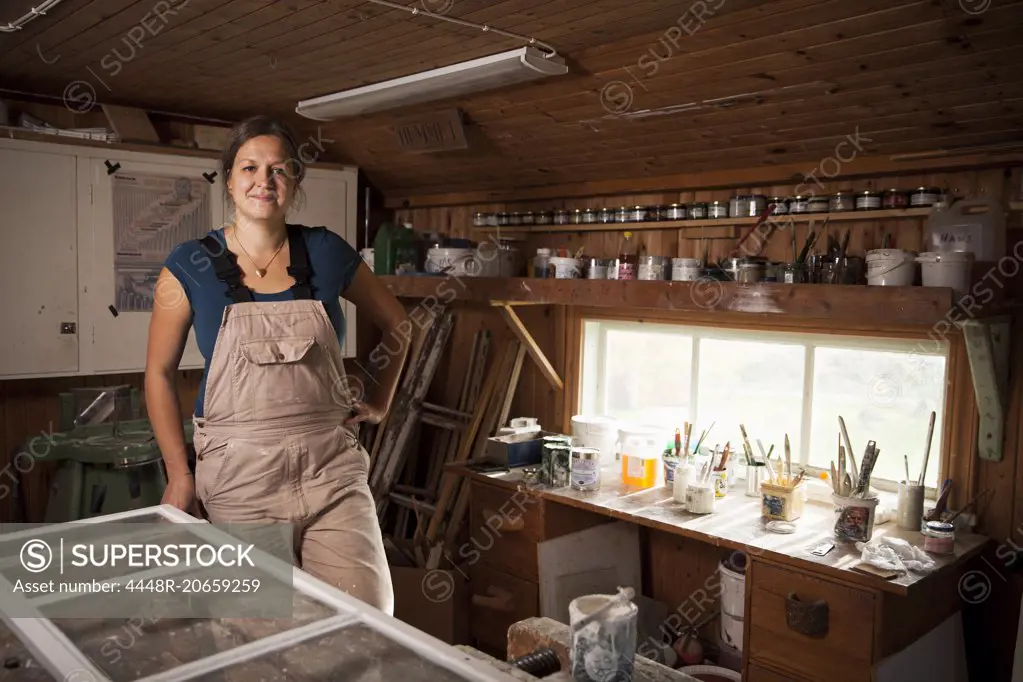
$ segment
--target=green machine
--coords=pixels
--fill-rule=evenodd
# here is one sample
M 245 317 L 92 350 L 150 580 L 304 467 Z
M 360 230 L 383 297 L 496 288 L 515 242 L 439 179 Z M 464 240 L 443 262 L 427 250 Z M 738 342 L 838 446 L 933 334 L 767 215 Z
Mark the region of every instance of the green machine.
M 51 483 L 45 519 L 46 523 L 66 522 L 160 504 L 167 481 L 161 454 L 148 419 L 139 418 L 140 392 L 127 385 L 104 388 L 75 389 L 61 395 L 61 433 L 51 434 L 45 460 L 59 463 Z M 191 446 L 193 424 L 189 421 L 184 424 L 186 443 Z

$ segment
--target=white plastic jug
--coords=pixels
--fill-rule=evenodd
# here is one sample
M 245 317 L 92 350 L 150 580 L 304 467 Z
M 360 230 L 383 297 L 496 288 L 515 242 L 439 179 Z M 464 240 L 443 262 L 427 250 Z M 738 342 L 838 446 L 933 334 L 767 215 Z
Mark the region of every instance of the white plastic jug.
M 1006 212 L 1001 203 L 991 196 L 973 199 L 961 200 L 946 208 L 939 204 L 933 207 L 926 224 L 922 252 L 973 252 L 977 261 L 996 261 L 1005 255 Z

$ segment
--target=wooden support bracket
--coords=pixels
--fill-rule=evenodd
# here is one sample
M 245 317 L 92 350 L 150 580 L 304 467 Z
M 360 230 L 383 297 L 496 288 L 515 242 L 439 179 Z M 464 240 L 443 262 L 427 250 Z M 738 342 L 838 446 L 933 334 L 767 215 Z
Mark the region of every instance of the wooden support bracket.
M 563 391 L 564 383 L 526 328 L 521 320 L 510 305 L 501 305 L 500 309 L 509 326 L 537 365 L 540 371 L 555 390 Z
M 979 415 L 978 449 L 980 458 L 993 461 L 1001 461 L 1003 457 L 1003 444 L 1004 426 L 1008 397 L 1008 372 L 1011 320 L 1008 316 L 967 320 L 961 323 L 970 363 Z

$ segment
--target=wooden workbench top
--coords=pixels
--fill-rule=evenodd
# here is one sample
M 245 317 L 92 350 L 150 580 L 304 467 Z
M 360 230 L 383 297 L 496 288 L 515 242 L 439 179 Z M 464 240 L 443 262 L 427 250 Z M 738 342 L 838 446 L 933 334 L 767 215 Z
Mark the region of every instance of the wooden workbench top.
M 762 557 L 872 588 L 907 596 L 911 587 L 945 568 L 961 564 L 981 550 L 988 538 L 976 534 L 956 533 L 955 555 L 943 556 L 931 555 L 937 565 L 929 574 L 908 572 L 888 580 L 852 569 L 860 560 L 860 551 L 851 543 L 835 542 L 836 547 L 823 557 L 810 554 L 809 550 L 823 540 L 833 540 L 834 513 L 830 506 L 808 501 L 794 533 L 780 534 L 769 531 L 761 514 L 761 499 L 744 495 L 743 482 L 731 489 L 725 498 L 717 500 L 713 514 L 701 515 L 689 513 L 673 500 L 670 490 L 662 485 L 641 491 L 622 485 L 617 468 L 603 470 L 601 490 L 593 492 L 581 492 L 567 487 L 554 489 L 546 486 L 526 486 L 520 469 L 484 474 L 465 467 L 450 467 L 453 471 L 474 479 L 512 489 L 523 490 L 549 501 L 574 507 L 731 549 L 740 550 L 754 557 Z M 892 521 L 874 527 L 874 537 L 888 536 L 902 538 L 917 546 L 922 546 L 922 533 L 902 530 Z

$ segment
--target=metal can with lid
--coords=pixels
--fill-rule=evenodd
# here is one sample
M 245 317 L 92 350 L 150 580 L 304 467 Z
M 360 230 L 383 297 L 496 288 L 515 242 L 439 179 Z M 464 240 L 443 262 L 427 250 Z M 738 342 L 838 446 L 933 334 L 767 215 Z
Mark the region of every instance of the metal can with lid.
M 547 210 L 535 213 L 534 224 L 539 225 L 549 225 L 553 223 L 553 211 Z
M 521 225 L 535 225 L 535 215 L 532 211 L 528 211 L 521 214 Z
M 600 460 L 601 454 L 599 449 L 590 447 L 571 447 L 571 456 L 570 483 L 572 489 L 586 492 L 599 490 L 601 481 L 600 472 Z
M 522 215 L 518 212 L 513 212 L 508 215 L 508 226 L 517 226 L 522 224 Z
M 582 223 L 587 224 L 597 223 L 597 212 L 592 208 L 587 208 L 582 211 Z
M 581 260 L 581 266 L 583 273 L 583 278 L 588 279 L 608 279 L 608 272 L 609 259 L 588 257 Z
M 643 222 L 647 221 L 648 211 L 647 207 L 641 206 L 635 206 L 628 211 L 628 222 Z
M 830 212 L 843 212 L 855 210 L 855 200 L 851 191 L 845 190 L 837 192 L 830 197 Z
M 907 207 L 909 201 L 907 193 L 894 188 L 885 191 L 882 198 L 882 206 L 886 209 L 902 209 Z
M 942 195 L 942 191 L 938 188 L 919 187 L 910 194 L 909 201 L 909 205 L 913 207 L 929 207 L 941 200 Z
M 729 217 L 729 208 L 727 202 L 720 200 L 714 200 L 707 203 L 707 217 L 712 219 L 725 218 Z
M 809 199 L 808 204 L 808 213 L 820 213 L 829 212 L 830 208 L 830 197 L 826 195 L 822 195 L 820 196 L 814 196 Z
M 506 226 L 510 224 L 510 215 L 506 212 L 500 212 L 496 214 L 497 220 L 497 226 Z
M 554 461 L 555 457 L 554 448 L 564 448 L 568 454 L 572 444 L 572 440 L 571 436 L 559 434 L 542 436 L 541 474 L 540 477 L 542 483 L 549 485 L 553 484 Z M 571 466 L 569 462 L 567 466 Z
M 570 482 L 571 460 L 571 445 L 564 443 L 553 443 L 544 446 L 544 452 L 548 454 L 550 465 L 550 485 L 557 488 L 568 486 Z
M 570 212 L 565 209 L 554 210 L 553 219 L 553 223 L 559 225 L 564 225 L 570 223 Z
M 572 211 L 570 218 L 570 224 L 583 224 L 583 211 L 580 209 L 576 209 Z
M 661 205 L 649 207 L 647 218 L 648 221 L 659 221 L 666 220 L 665 215 L 668 207 Z
M 762 195 L 736 195 L 729 203 L 729 217 L 758 217 L 763 214 L 767 207 L 767 199 Z
M 630 214 L 629 209 L 623 206 L 618 208 L 615 212 L 615 222 L 620 223 L 624 223 L 629 222 L 629 218 Z
M 687 212 L 685 204 L 673 203 L 663 208 L 662 219 L 676 221 L 681 220 L 685 220 Z
M 661 256 L 644 256 L 639 258 L 639 264 L 637 272 L 637 279 L 642 280 L 662 280 L 667 279 L 669 258 Z
M 600 223 L 613 223 L 615 220 L 615 213 L 613 209 L 607 208 L 601 208 L 597 213 L 597 221 Z
M 776 196 L 769 199 L 769 203 L 773 205 L 772 211 L 772 215 L 781 215 L 789 213 L 788 200 L 784 197 Z
M 690 205 L 688 209 L 689 219 L 706 219 L 708 212 L 708 206 L 706 202 L 697 202 Z
M 929 553 L 946 555 L 954 553 L 954 526 L 952 523 L 936 521 L 927 521 L 922 529 L 922 533 L 924 537 L 924 551 Z
M 792 214 L 804 214 L 810 212 L 809 204 L 810 198 L 806 195 L 795 195 L 789 204 L 789 212 Z
M 855 210 L 876 210 L 881 208 L 882 198 L 877 192 L 870 190 L 866 190 L 857 194 L 855 205 Z

